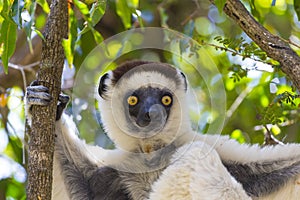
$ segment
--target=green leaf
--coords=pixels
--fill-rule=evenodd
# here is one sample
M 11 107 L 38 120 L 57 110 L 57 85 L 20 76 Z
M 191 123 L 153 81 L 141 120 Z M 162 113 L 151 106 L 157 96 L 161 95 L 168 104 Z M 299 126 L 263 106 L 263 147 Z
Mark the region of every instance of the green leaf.
M 251 11 L 252 15 L 256 18 L 257 18 L 258 21 L 261 22 L 263 21 L 263 18 L 259 11 L 256 7 L 255 4 L 255 0 L 250 0 L 249 3 L 250 3 Z
M 139 0 L 127 0 L 127 3 L 129 7 L 137 9 L 139 4 Z
M 77 39 L 77 20 L 75 16 L 74 11 L 71 9 L 69 9 L 69 30 L 68 39 L 64 39 L 62 43 L 66 57 L 67 61 L 68 61 L 69 67 L 71 67 L 73 63 L 74 57 L 75 46 Z
M 168 26 L 167 22 L 169 18 L 170 17 L 166 14 L 166 10 L 162 7 L 164 6 L 161 6 L 157 9 L 159 10 L 159 14 L 161 19 L 161 26 L 167 28 Z
M 105 2 L 98 3 L 100 2 L 98 1 L 97 0 L 98 5 L 96 5 L 94 4 L 90 12 L 87 6 L 87 5 L 77 0 L 74 0 L 74 3 L 76 6 L 84 16 L 83 17 L 86 22 L 84 29 L 78 34 L 81 35 L 91 30 L 94 38 L 95 40 L 98 44 L 102 42 L 103 40 L 103 38 L 100 33 L 95 30 L 94 27 L 99 20 L 100 20 L 103 15 L 104 14 L 106 5 Z M 90 16 L 93 15 L 92 17 Z
M 106 1 L 101 1 L 99 0 L 93 4 L 91 9 L 90 11 L 91 21 L 93 26 L 95 26 L 100 20 L 104 14 L 105 13 L 106 5 Z
M 93 28 L 94 29 L 91 29 L 92 32 L 95 40 L 97 44 L 100 44 L 103 40 L 103 38 L 100 33 Z
M 8 1 L 4 1 L 3 4 L 3 8 L 1 12 L 1 16 L 5 19 L 4 20 L 1 27 L 1 31 L 0 42 L 2 46 L 3 50 L 1 57 L 2 62 L 5 73 L 9 72 L 8 71 L 8 63 L 10 58 L 13 54 L 16 46 L 17 32 L 17 26 L 15 22 L 13 20 L 11 16 L 11 11 L 10 6 Z
M 25 193 L 24 184 L 20 183 L 14 179 L 9 179 L 9 183 L 7 184 L 6 199 L 18 199 L 22 200 L 27 198 L 25 198 Z
M 116 10 L 117 14 L 121 17 L 121 19 L 125 28 L 126 29 L 132 28 L 131 27 L 131 17 L 132 13 L 130 8 L 129 8 L 127 3 L 126 0 L 116 0 Z
M 78 34 L 80 36 L 91 30 L 89 26 L 88 25 L 87 23 L 85 26 Z
M 35 29 L 42 30 L 43 30 L 44 27 L 46 23 L 47 17 L 47 15 L 46 14 L 42 14 L 37 16 L 36 15 L 35 22 Z
M 20 27 L 21 27 L 22 23 L 21 13 L 24 7 L 24 5 L 19 3 L 21 2 L 19 0 L 15 0 L 17 1 L 14 1 L 11 9 L 11 14 L 12 18 L 16 24 Z
M 6 19 L 9 17 L 10 8 L 9 7 L 8 1 L 3 1 L 3 7 L 1 12 L 1 16 Z
M 219 13 L 222 13 L 223 11 L 224 5 L 225 7 L 226 0 L 215 0 L 215 4 L 218 9 Z
M 33 29 L 34 32 L 44 41 L 45 41 L 44 35 L 37 29 Z
M 35 17 L 36 4 L 37 6 L 36 2 L 33 2 L 33 3 L 29 5 L 28 10 L 28 11 L 30 14 L 30 21 L 24 23 L 23 27 L 25 31 L 27 38 L 28 43 L 30 52 L 33 53 L 32 41 L 31 40 L 32 36 L 32 32 L 35 28 L 34 29 Z
M 298 0 L 294 0 L 294 8 L 298 18 L 298 21 L 300 21 L 300 1 Z
M 2 24 L 1 31 L 1 35 L 0 40 L 3 45 L 3 53 L 2 51 L 1 59 L 3 63 L 5 73 L 9 72 L 8 71 L 8 63 L 10 58 L 13 54 L 16 46 L 17 32 L 17 25 L 13 22 L 10 20 L 4 20 Z
M 65 55 L 69 65 L 69 67 L 72 66 L 73 61 L 74 57 L 73 50 L 72 52 L 71 45 L 71 40 L 73 39 L 69 38 L 68 39 L 64 39 L 62 42 L 62 45 L 64 49 Z
M 49 14 L 50 12 L 50 8 L 46 0 L 37 0 L 36 2 L 40 5 L 45 13 Z
M 89 10 L 88 6 L 84 3 L 78 0 L 74 0 L 74 2 L 73 0 L 74 4 L 84 16 L 85 20 L 87 21 L 89 18 Z

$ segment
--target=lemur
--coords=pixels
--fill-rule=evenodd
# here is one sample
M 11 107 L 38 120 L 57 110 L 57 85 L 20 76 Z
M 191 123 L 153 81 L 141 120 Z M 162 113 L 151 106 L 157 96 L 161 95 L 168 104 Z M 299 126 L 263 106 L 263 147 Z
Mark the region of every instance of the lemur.
M 275 192 L 297 177 L 300 173 L 300 145 L 294 144 L 287 146 L 269 147 L 261 148 L 257 146 L 238 145 L 226 136 L 204 135 L 193 132 L 189 118 L 187 104 L 187 95 L 188 85 L 185 75 L 174 67 L 166 63 L 142 61 L 135 60 L 123 63 L 114 70 L 103 75 L 100 79 L 98 87 L 98 93 L 100 97 L 99 106 L 102 121 L 106 133 L 116 146 L 115 150 L 106 150 L 99 147 L 87 145 L 84 141 L 78 138 L 76 129 L 67 116 L 62 114 L 69 98 L 61 94 L 59 98 L 59 104 L 57 110 L 55 153 L 54 187 L 66 193 L 69 199 L 79 200 L 100 199 L 140 200 L 148 199 L 152 184 L 160 177 L 163 170 L 172 164 L 170 160 L 179 147 L 194 141 L 202 142 L 211 147 L 221 159 L 221 164 L 206 163 L 209 167 L 226 169 L 243 189 L 251 197 L 263 197 Z M 30 120 L 30 107 L 34 105 L 47 106 L 51 100 L 46 87 L 35 84 L 27 87 L 26 98 L 27 112 Z M 54 190 L 52 199 L 58 199 L 64 197 L 57 197 Z M 63 181 L 62 185 L 56 185 L 56 180 Z M 215 176 L 215 174 L 207 174 L 207 176 Z

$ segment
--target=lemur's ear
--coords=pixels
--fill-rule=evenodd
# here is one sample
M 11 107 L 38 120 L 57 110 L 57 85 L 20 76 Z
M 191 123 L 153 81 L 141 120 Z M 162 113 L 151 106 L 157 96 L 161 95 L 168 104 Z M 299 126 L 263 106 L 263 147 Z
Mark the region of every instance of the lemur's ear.
M 105 73 L 100 79 L 98 90 L 98 92 L 101 98 L 102 97 L 104 100 L 105 98 L 105 94 L 107 91 L 107 84 L 105 84 L 105 81 L 109 78 L 109 74 L 107 73 Z
M 185 74 L 182 72 L 180 72 L 181 75 L 183 79 L 184 83 L 185 91 L 187 91 L 187 82 Z

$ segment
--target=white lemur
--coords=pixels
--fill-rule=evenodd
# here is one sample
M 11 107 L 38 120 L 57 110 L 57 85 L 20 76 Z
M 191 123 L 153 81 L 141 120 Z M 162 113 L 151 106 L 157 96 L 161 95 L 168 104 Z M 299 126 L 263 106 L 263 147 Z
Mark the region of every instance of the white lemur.
M 169 64 L 141 61 L 131 61 L 123 64 L 114 70 L 107 73 L 101 77 L 98 89 L 100 97 L 99 107 L 103 124 L 106 132 L 116 146 L 116 150 L 106 150 L 99 147 L 88 145 L 77 137 L 74 126 L 62 112 L 68 101 L 68 97 L 61 95 L 59 99 L 56 127 L 56 137 L 53 199 L 71 199 L 78 200 L 101 199 L 139 200 L 148 199 L 153 183 L 158 180 L 162 172 L 171 165 L 170 160 L 178 148 L 194 141 L 202 142 L 214 152 L 210 156 L 221 162 L 207 162 L 202 165 L 215 170 L 204 175 L 208 177 L 221 176 L 220 170 L 229 174 L 229 178 L 224 176 L 225 181 L 235 181 L 243 187 L 231 188 L 242 195 L 246 194 L 252 198 L 263 198 L 273 194 L 293 183 L 300 174 L 300 145 L 292 144 L 285 146 L 280 145 L 262 148 L 258 146 L 241 145 L 225 136 L 207 135 L 196 134 L 192 129 L 189 119 L 186 99 L 187 83 L 184 74 Z M 30 114 L 30 106 L 34 105 L 45 106 L 52 100 L 48 93 L 48 89 L 35 83 L 27 88 L 26 97 L 28 114 Z M 207 189 L 199 187 L 199 191 Z M 215 188 L 217 193 L 219 188 Z

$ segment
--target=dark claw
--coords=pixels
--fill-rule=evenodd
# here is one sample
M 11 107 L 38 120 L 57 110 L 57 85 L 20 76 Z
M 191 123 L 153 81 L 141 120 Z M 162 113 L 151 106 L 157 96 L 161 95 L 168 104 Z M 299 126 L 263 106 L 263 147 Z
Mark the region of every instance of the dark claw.
M 59 101 L 57 108 L 56 119 L 57 122 L 61 117 L 63 112 L 66 107 L 68 102 L 69 102 L 70 97 L 68 95 L 60 94 L 58 99 Z
M 64 94 L 60 94 L 58 99 L 60 103 L 62 103 L 67 104 L 69 101 L 70 97 L 69 96 Z
M 39 82 L 36 80 L 35 80 L 31 82 L 30 86 L 35 86 L 39 85 Z

